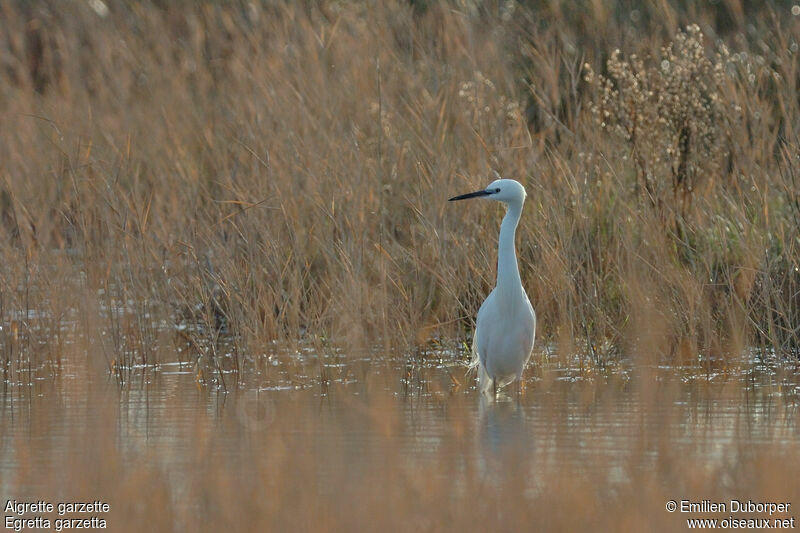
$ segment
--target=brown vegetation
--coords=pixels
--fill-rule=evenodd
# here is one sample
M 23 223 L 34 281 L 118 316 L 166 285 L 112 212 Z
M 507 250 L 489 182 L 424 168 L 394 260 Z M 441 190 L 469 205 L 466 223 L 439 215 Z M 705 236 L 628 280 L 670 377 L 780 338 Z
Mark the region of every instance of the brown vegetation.
M 548 531 L 675 531 L 686 517 L 665 512 L 667 499 L 756 499 L 800 505 L 797 460 L 797 364 L 800 311 L 798 44 L 800 19 L 786 2 L 576 2 L 406 2 L 220 2 L 0 0 L 0 426 L 0 490 L 4 499 L 107 500 L 111 531 L 230 530 L 517 530 L 521 524 Z M 445 199 L 488 183 L 494 170 L 525 183 L 529 196 L 517 238 L 524 284 L 539 315 L 536 362 L 521 401 L 482 406 L 461 374 L 456 347 L 468 337 L 477 308 L 493 283 L 499 207 L 485 202 L 455 207 Z M 191 375 L 171 376 L 176 358 Z M 744 361 L 747 372 L 718 372 Z
M 557 3 L 296 3 L 109 3 L 13 2 L 0 3 L 0 207 L 0 305 L 2 357 L 6 374 L 59 364 L 59 347 L 75 335 L 86 336 L 107 355 L 104 363 L 114 372 L 163 359 L 174 341 L 208 363 L 209 371 L 246 368 L 273 351 L 272 341 L 306 341 L 331 354 L 343 346 L 351 353 L 378 343 L 393 353 L 408 354 L 431 340 L 463 337 L 492 281 L 499 210 L 488 204 L 453 207 L 445 198 L 488 182 L 491 169 L 524 182 L 530 195 L 518 235 L 523 280 L 539 315 L 538 348 L 557 343 L 559 355 L 590 355 L 599 365 L 620 354 L 681 361 L 714 360 L 756 346 L 784 357 L 798 351 L 798 172 L 798 23 L 789 5 L 730 2 L 705 9 L 596 3 L 574 13 Z

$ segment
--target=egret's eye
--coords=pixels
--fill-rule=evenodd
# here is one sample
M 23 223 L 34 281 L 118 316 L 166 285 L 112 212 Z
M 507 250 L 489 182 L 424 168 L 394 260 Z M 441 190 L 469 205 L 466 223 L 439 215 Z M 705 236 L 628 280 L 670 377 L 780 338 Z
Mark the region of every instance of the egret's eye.
M 502 190 L 499 188 L 495 188 L 494 191 L 496 193 L 498 193 Z

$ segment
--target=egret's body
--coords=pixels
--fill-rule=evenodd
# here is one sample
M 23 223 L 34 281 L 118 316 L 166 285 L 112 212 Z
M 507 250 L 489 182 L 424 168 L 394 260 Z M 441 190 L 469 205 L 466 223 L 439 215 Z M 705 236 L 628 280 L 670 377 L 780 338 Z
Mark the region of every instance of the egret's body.
M 507 210 L 501 225 L 498 248 L 497 284 L 479 309 L 473 343 L 473 356 L 472 367 L 477 367 L 478 372 L 479 388 L 486 393 L 520 379 L 524 368 L 530 357 L 534 342 L 536 317 L 535 313 L 521 282 L 515 248 L 515 231 L 520 219 L 526 194 L 521 184 L 511 179 L 497 179 L 484 190 L 455 197 L 451 201 L 477 197 L 497 200 L 506 204 Z

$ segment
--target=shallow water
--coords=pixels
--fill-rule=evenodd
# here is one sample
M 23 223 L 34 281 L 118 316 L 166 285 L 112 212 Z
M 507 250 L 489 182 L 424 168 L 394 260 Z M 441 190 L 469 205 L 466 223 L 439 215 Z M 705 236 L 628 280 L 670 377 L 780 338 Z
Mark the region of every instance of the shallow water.
M 765 454 L 795 456 L 800 452 L 800 389 L 794 369 L 752 364 L 713 374 L 696 368 L 630 367 L 596 373 L 547 362 L 532 369 L 521 394 L 510 392 L 491 402 L 480 396 L 463 376 L 463 368 L 431 364 L 411 372 L 401 364 L 336 361 L 337 374 L 327 385 L 314 378 L 314 356 L 307 356 L 307 365 L 298 365 L 292 379 L 263 381 L 257 376 L 236 386 L 231 375 L 227 394 L 218 387 L 199 384 L 192 365 L 168 364 L 134 373 L 123 387 L 105 373 L 82 368 L 27 386 L 8 388 L 0 398 L 0 496 L 5 500 L 103 500 L 111 503 L 107 517 L 114 530 L 136 529 L 144 512 L 146 528 L 165 530 L 235 524 L 250 512 L 262 525 L 284 518 L 281 510 L 264 511 L 264 500 L 249 493 L 247 506 L 230 517 L 213 503 L 236 495 L 244 478 L 247 486 L 294 500 L 280 491 L 301 490 L 308 504 L 351 505 L 352 491 L 384 493 L 387 483 L 404 483 L 404 492 L 468 498 L 460 492 L 499 490 L 513 482 L 515 498 L 540 501 L 565 471 L 596 486 L 586 494 L 604 499 L 617 491 L 634 491 L 643 480 L 653 480 L 666 495 L 692 492 L 687 476 L 702 476 L 699 485 L 715 492 L 696 496 L 766 498 L 762 481 L 748 485 L 743 465 L 756 464 Z M 793 495 L 781 488 L 780 471 L 773 498 Z M 663 513 L 663 502 L 653 501 L 654 513 Z

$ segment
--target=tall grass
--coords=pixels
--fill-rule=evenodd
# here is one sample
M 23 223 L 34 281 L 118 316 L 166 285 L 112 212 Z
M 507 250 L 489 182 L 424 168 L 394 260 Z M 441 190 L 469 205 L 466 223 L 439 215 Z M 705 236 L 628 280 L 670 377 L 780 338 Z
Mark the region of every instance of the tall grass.
M 517 234 L 522 275 L 539 317 L 539 348 L 555 342 L 561 355 L 580 354 L 602 365 L 621 355 L 682 361 L 719 360 L 755 345 L 767 353 L 796 357 L 798 349 L 798 125 L 798 19 L 788 3 L 729 2 L 714 6 L 593 3 L 575 11 L 556 2 L 205 3 L 109 2 L 107 13 L 95 2 L 6 2 L 0 6 L 0 162 L 0 297 L 2 362 L 9 370 L 23 349 L 31 366 L 59 365 L 57 344 L 72 334 L 86 335 L 106 352 L 105 366 L 118 373 L 137 365 L 158 364 L 173 341 L 209 363 L 212 372 L 246 367 L 273 350 L 273 341 L 310 341 L 323 350 L 362 350 L 377 345 L 405 354 L 434 340 L 465 337 L 478 306 L 492 284 L 499 208 L 485 204 L 454 207 L 445 198 L 486 184 L 493 168 L 526 184 L 530 199 Z

